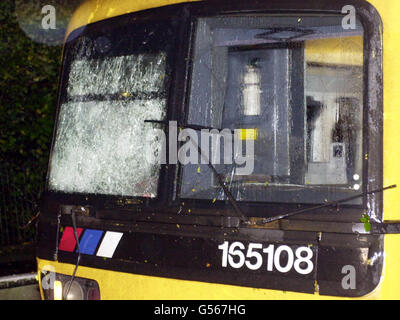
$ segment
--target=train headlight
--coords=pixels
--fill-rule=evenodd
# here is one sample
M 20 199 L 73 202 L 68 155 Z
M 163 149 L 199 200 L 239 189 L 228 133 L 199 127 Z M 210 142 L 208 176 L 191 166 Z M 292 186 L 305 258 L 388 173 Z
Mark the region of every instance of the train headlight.
M 63 295 L 66 300 L 86 300 L 85 298 L 84 291 L 82 287 L 78 282 L 74 280 L 70 286 L 69 280 L 68 282 L 64 284 L 64 295 Z M 68 288 L 70 288 L 69 290 L 68 292 Z
M 100 300 L 100 290 L 97 282 L 94 280 L 76 277 L 75 276 L 68 292 L 69 283 L 70 283 L 72 277 L 52 272 L 42 272 L 42 286 L 45 300 Z

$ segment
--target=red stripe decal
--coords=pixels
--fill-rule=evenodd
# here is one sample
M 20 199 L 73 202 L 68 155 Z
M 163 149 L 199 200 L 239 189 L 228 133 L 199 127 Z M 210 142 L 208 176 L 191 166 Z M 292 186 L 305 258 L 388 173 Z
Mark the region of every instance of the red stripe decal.
M 63 251 L 72 252 L 74 251 L 76 244 L 76 240 L 74 234 L 73 228 L 71 227 L 66 227 L 64 230 L 59 246 L 59 250 Z M 82 234 L 83 230 L 82 228 L 77 228 L 77 232 L 78 238 L 78 240 L 81 234 Z

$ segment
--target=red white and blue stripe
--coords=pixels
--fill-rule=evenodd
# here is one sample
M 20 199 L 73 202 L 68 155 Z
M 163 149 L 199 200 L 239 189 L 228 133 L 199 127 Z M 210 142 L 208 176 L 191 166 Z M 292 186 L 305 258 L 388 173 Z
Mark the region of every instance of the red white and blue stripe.
M 93 255 L 100 257 L 108 258 L 112 258 L 119 243 L 124 233 L 117 232 L 105 231 L 91 229 L 87 229 L 77 228 L 77 235 L 79 240 L 80 250 L 82 254 Z M 59 250 L 67 252 L 77 252 L 76 240 L 74 234 L 72 227 L 66 227 L 63 232 L 59 245 Z

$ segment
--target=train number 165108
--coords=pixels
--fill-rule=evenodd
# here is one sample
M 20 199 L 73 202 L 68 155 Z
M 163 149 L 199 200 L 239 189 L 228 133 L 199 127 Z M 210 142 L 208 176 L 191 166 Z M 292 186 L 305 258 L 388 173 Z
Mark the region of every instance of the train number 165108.
M 263 265 L 265 257 L 266 259 L 266 270 L 271 272 L 275 270 L 282 273 L 286 273 L 293 269 L 298 273 L 304 275 L 310 274 L 313 271 L 314 265 L 312 261 L 313 255 L 313 251 L 308 247 L 299 247 L 294 251 L 291 247 L 284 245 L 276 246 L 272 244 L 266 247 L 259 243 L 250 243 L 247 248 L 242 242 L 234 242 L 230 244 L 226 241 L 217 248 L 222 250 L 222 267 L 227 267 L 229 266 L 236 269 L 241 268 L 244 266 L 251 270 L 259 270 Z M 281 259 L 281 254 L 285 254 L 286 259 Z

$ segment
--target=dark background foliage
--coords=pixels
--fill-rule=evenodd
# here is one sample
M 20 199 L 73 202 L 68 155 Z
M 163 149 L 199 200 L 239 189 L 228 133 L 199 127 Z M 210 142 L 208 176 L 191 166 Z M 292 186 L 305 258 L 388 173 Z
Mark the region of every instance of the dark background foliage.
M 28 241 L 32 241 L 34 236 L 34 228 L 30 227 L 26 229 L 21 228 L 35 215 L 35 205 L 43 189 L 45 180 L 52 134 L 57 96 L 58 76 L 61 63 L 62 46 L 43 44 L 21 28 L 21 21 L 34 27 L 38 28 L 38 23 L 33 24 L 41 14 L 40 10 L 39 1 L 25 1 L 1 0 L 0 5 L 0 182 L 0 246 L 18 244 Z M 66 26 L 67 20 L 80 1 L 46 1 L 47 4 L 54 4 L 58 16 L 63 16 L 62 21 L 58 22 L 58 33 Z

